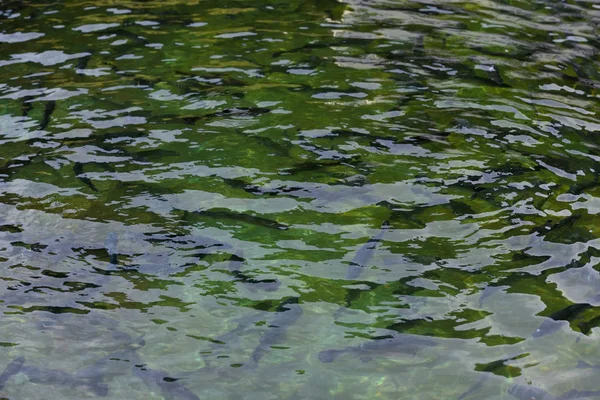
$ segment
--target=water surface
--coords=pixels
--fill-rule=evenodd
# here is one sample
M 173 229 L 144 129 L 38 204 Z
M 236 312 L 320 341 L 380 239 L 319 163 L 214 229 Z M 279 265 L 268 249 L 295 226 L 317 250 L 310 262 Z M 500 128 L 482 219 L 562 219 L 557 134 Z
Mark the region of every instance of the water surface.
M 598 73 L 600 5 L 593 1 L 218 1 L 126 1 L 0 1 L 0 359 L 2 396 L 11 399 L 76 399 L 103 397 L 135 399 L 453 399 L 508 399 L 598 391 L 600 308 L 600 228 Z

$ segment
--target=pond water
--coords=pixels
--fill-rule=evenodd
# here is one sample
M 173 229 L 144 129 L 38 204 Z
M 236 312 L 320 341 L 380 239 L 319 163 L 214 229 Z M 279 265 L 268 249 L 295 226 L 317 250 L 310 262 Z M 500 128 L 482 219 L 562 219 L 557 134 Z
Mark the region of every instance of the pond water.
M 599 42 L 600 2 L 505 0 L 449 1 L 356 0 L 264 1 L 31 1 L 0 1 L 0 372 L 0 399 L 78 399 L 102 397 L 117 399 L 508 399 L 593 398 L 600 390 L 596 368 L 600 368 L 600 193 Z

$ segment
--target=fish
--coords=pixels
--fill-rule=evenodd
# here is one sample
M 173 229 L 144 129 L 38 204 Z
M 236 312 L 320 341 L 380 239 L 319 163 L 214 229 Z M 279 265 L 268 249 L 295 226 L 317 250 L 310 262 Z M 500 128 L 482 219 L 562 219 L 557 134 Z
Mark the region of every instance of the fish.
M 378 234 L 372 238 L 358 250 L 355 256 L 350 263 L 350 265 L 347 270 L 346 279 L 351 280 L 356 279 L 363 271 L 366 267 L 367 264 L 372 257 L 378 244 L 380 243 L 383 237 L 390 226 L 388 221 L 384 221 Z
M 86 56 L 79 58 L 76 66 L 76 70 L 85 70 L 91 58 L 91 55 L 88 56 Z
M 558 400 L 559 398 L 548 393 L 542 389 L 531 386 L 513 385 L 507 391 L 507 393 L 519 400 Z
M 240 251 L 236 252 L 230 256 L 228 269 L 232 272 L 239 271 L 243 265 L 245 261 L 243 257 L 243 253 Z
M 35 98 L 32 96 L 25 96 L 23 99 L 22 105 L 21 110 L 22 108 L 22 116 L 28 116 L 29 112 L 33 109 L 33 106 L 31 100 Z
M 592 365 L 585 362 L 581 360 L 579 360 L 577 365 L 576 368 L 581 369 L 600 369 L 600 365 Z
M 244 263 L 244 259 L 241 255 L 241 251 L 236 254 L 233 254 L 230 259 L 229 266 L 229 270 L 233 276 L 237 277 L 237 280 L 247 285 L 252 292 L 255 289 L 261 289 L 265 291 L 276 291 L 282 283 L 276 279 L 264 279 L 260 280 L 252 278 L 242 272 L 241 268 Z
M 240 189 L 252 194 L 257 195 L 262 195 L 267 194 L 272 196 L 278 194 L 278 191 L 272 190 L 264 189 L 257 185 L 253 185 L 249 183 L 242 179 L 231 179 L 223 178 L 223 182 L 235 189 Z
M 24 365 L 24 360 L 18 372 L 26 375 L 30 382 L 38 384 L 66 386 L 74 388 L 81 388 L 91 392 L 100 397 L 104 397 L 108 395 L 108 387 L 103 383 L 93 379 L 79 378 L 76 376 L 63 371 L 27 365 Z
M 549 232 L 561 229 L 567 227 L 572 227 L 574 223 L 582 217 L 582 214 L 574 214 L 563 218 L 559 221 L 555 223 L 551 220 L 549 220 L 543 225 L 535 227 L 531 231 L 532 234 L 535 233 L 539 234 L 541 236 L 546 236 Z
M 486 68 L 485 71 L 472 71 L 476 73 L 471 73 L 471 76 L 482 79 L 485 83 L 490 84 L 490 81 L 494 83 L 499 86 L 507 86 L 501 76 L 498 65 L 491 65 Z
M 564 400 L 577 399 L 595 397 L 600 397 L 600 391 L 584 391 L 572 390 L 565 393 L 558 398 L 560 400 Z
M 234 116 L 256 116 L 271 112 L 271 110 L 267 108 L 259 107 L 243 107 L 239 108 L 235 107 L 234 108 L 230 108 L 222 110 L 212 114 L 205 115 L 204 118 L 208 118 L 217 116 L 219 117 L 236 115 Z
M 287 330 L 298 321 L 303 314 L 302 308 L 299 306 L 299 297 L 291 297 L 284 301 L 277 307 L 275 316 L 269 325 L 269 329 L 264 333 L 260 339 L 260 343 L 255 349 L 250 358 L 250 365 L 257 365 L 260 360 L 268 353 L 271 346 L 281 343 L 285 337 Z
M 290 228 L 286 225 L 279 222 L 262 217 L 241 213 L 232 212 L 228 210 L 217 210 L 211 211 L 195 211 L 187 213 L 184 218 L 191 216 L 206 217 L 218 220 L 232 220 L 238 222 L 280 230 L 286 230 Z
M 466 398 L 480 389 L 483 385 L 489 378 L 491 374 L 483 374 L 483 376 L 470 388 L 465 392 L 460 395 L 457 400 L 462 400 Z
M 294 166 L 282 168 L 279 171 L 279 173 L 291 176 L 295 176 L 303 173 L 316 171 L 315 173 L 321 172 L 322 173 L 329 168 L 343 166 L 345 161 L 341 160 L 334 160 L 332 161 L 316 161 L 296 163 L 295 162 Z M 293 188 L 295 187 L 285 187 L 285 191 L 300 190 L 304 189 L 301 187 Z
M 554 333 L 559 330 L 563 325 L 563 323 L 557 321 L 552 319 L 548 318 L 533 332 L 531 336 L 534 338 L 538 338 L 550 334 Z
M 483 306 L 484 300 L 491 296 L 497 292 L 502 290 L 503 289 L 507 288 L 507 286 L 486 286 L 481 293 L 481 294 L 478 300 L 479 305 L 480 309 Z
M 133 353 L 132 361 L 133 365 L 132 370 L 135 376 L 141 379 L 147 386 L 152 387 L 157 386 L 163 395 L 168 400 L 200 400 L 200 398 L 185 386 L 179 379 L 170 377 L 168 373 L 164 371 L 151 369 L 147 365 L 142 363 L 137 353 Z
M 93 191 L 98 192 L 98 190 L 89 178 L 81 176 L 78 176 L 84 173 L 83 168 L 83 164 L 78 162 L 77 161 L 74 165 L 73 170 L 77 178 L 82 182 L 92 189 Z
M 129 152 L 128 154 L 133 160 L 141 162 L 165 162 L 165 159 L 171 157 L 179 157 L 180 155 L 178 152 L 170 150 L 162 149 L 152 149 L 150 150 L 145 150 L 137 152 Z
M 324 42 L 319 42 L 315 43 L 309 43 L 303 46 L 298 47 L 286 50 L 279 51 L 272 53 L 272 58 L 277 58 L 285 54 L 294 53 L 308 53 L 315 49 L 329 48 L 333 44 Z
M 116 330 L 115 329 L 112 336 L 115 341 L 124 341 L 126 344 L 126 350 L 117 350 L 102 358 L 93 364 L 80 370 L 80 371 L 75 374 L 76 379 L 91 379 L 101 382 L 110 372 L 114 371 L 114 361 L 131 362 L 135 357 L 135 353 L 137 350 L 145 345 L 145 340 L 141 337 L 134 339 L 126 333 Z
M 93 380 L 99 382 L 101 382 L 109 372 L 111 363 L 118 361 L 124 361 L 129 362 L 133 357 L 133 349 L 128 349 L 114 352 L 102 358 L 93 364 L 83 369 L 75 374 L 75 379 L 86 380 Z
M 110 264 L 116 266 L 118 263 L 118 236 L 115 232 L 111 232 L 107 234 L 104 243 L 105 247 L 109 255 L 110 259 Z
M 580 304 L 573 304 L 548 316 L 532 334 L 532 338 L 538 338 L 558 331 L 563 325 L 563 324 L 557 321 L 571 321 L 586 310 L 593 306 L 584 302 Z
M 9 364 L 0 375 L 0 390 L 3 389 L 8 380 L 13 376 L 19 373 L 25 361 L 24 357 L 21 356 L 16 358 L 11 362 Z
M 217 118 L 218 117 L 228 117 L 245 118 L 257 116 L 271 112 L 271 110 L 267 108 L 253 107 L 249 107 L 245 108 L 231 108 L 220 111 L 213 113 L 207 114 L 200 116 L 188 116 L 180 117 L 185 124 L 192 125 L 201 120 Z
M 240 342 L 240 338 L 245 335 L 260 331 L 258 323 L 262 318 L 262 314 L 246 314 L 236 320 L 237 326 L 233 329 L 214 338 L 208 338 L 210 342 L 210 348 L 202 352 L 206 368 L 212 368 L 211 364 L 214 360 L 222 358 L 229 358 L 228 353 L 232 352 L 234 348 L 239 348 Z M 197 374 L 192 378 L 197 379 Z M 249 363 L 247 366 L 252 367 Z
M 424 39 L 425 41 L 424 35 L 418 35 L 414 40 L 414 44 L 412 50 L 413 54 L 419 56 L 424 55 L 426 52 L 424 44 Z
M 340 356 L 348 353 L 357 355 L 364 361 L 368 361 L 372 355 L 380 355 L 384 356 L 391 353 L 397 353 L 414 355 L 420 350 L 424 348 L 436 346 L 436 342 L 432 340 L 422 338 L 414 335 L 401 334 L 393 337 L 372 340 L 359 344 L 361 345 L 347 347 L 343 349 L 333 349 L 322 351 L 318 354 L 319 360 L 324 363 L 328 363 L 332 362 Z
M 531 386 L 525 386 L 516 384 L 510 387 L 507 391 L 510 395 L 520 400 L 567 400 L 584 398 L 595 397 L 600 397 L 600 391 L 580 391 L 573 389 L 564 393 L 559 396 L 555 396 L 548 393 L 542 389 Z
M 40 124 L 40 129 L 44 130 L 48 125 L 50 121 L 51 117 L 51 116 L 55 110 L 56 106 L 56 105 L 55 101 L 47 101 L 45 105 L 43 116 L 42 120 Z
M 509 57 L 514 60 L 518 60 L 523 61 L 527 59 L 533 55 L 537 51 L 542 50 L 538 48 L 531 46 L 515 46 L 515 48 L 498 50 L 494 47 L 478 46 L 474 46 L 470 48 L 482 54 L 496 57 L 501 55 L 503 57 Z
M 130 342 L 127 349 L 114 352 L 104 357 L 92 365 L 83 369 L 74 376 L 74 380 L 82 382 L 95 382 L 95 387 L 104 387 L 103 378 L 114 368 L 109 364 L 119 361 L 131 363 L 132 372 L 150 387 L 158 387 L 165 398 L 171 400 L 199 400 L 199 397 L 192 392 L 179 381 L 179 379 L 169 377 L 168 373 L 164 371 L 151 369 L 141 361 L 141 359 L 137 353 L 137 349 L 145 345 L 145 340 L 141 337 L 135 340 L 129 335 L 123 332 L 115 331 L 112 337 L 122 337 Z
M 251 315 L 246 315 L 238 319 L 236 328 L 233 329 L 211 340 L 211 347 L 215 348 L 222 345 L 239 340 L 240 336 L 244 331 L 248 331 L 252 329 L 252 327 L 256 328 L 256 323 L 261 319 L 261 315 L 249 314 Z
M 239 281 L 247 285 L 250 290 L 253 291 L 256 289 L 260 289 L 269 292 L 276 291 L 281 286 L 281 282 L 276 279 L 255 279 L 248 276 L 240 271 L 233 271 L 232 273 L 237 279 Z

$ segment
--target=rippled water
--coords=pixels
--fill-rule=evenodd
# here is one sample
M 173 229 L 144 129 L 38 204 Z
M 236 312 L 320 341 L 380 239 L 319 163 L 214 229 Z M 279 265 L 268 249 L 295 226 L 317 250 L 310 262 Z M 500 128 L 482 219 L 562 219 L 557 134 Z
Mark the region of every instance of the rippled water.
M 103 397 L 118 399 L 492 399 L 591 398 L 599 389 L 596 367 L 600 367 L 600 238 L 599 41 L 600 3 L 589 1 L 331 1 L 125 1 L 0 2 L 0 339 L 1 397 L 12 399 L 77 399 Z

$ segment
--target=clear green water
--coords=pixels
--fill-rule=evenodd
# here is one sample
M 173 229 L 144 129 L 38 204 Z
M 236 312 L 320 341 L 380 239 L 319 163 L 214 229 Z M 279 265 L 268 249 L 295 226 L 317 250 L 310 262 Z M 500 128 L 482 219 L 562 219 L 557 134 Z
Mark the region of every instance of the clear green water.
M 599 41 L 600 3 L 592 1 L 223 1 L 0 2 L 0 363 L 1 397 L 12 399 L 308 399 L 541 399 L 570 391 L 600 391 L 596 371 L 581 364 L 600 365 L 600 236 Z M 528 385 L 550 394 L 523 392 Z

